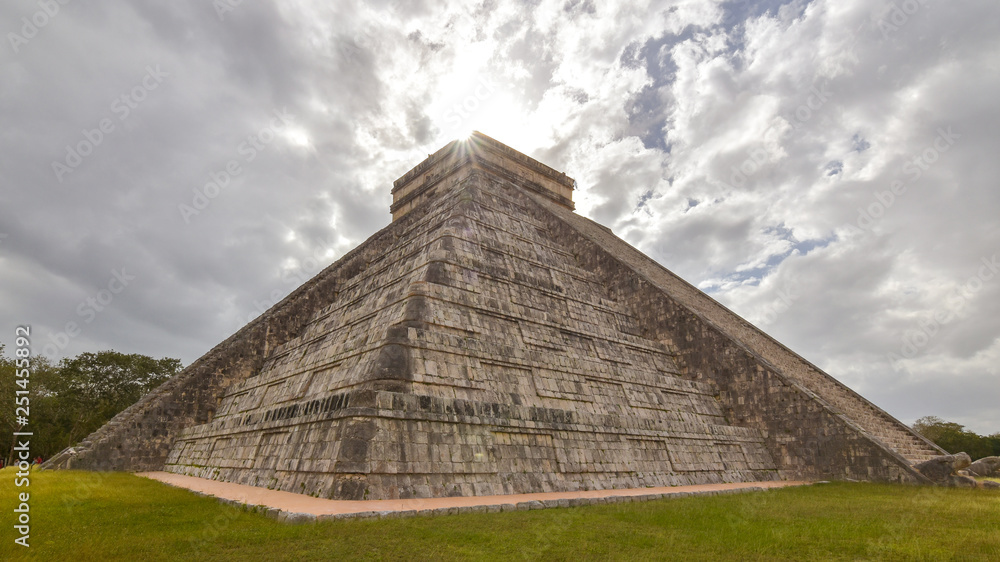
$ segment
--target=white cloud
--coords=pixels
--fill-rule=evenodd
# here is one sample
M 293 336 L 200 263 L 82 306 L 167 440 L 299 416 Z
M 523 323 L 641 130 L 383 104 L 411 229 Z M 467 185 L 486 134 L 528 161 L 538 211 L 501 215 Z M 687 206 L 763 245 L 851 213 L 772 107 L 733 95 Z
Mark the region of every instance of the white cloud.
M 977 275 L 980 261 L 1000 252 L 1000 194 L 993 188 L 998 172 L 1000 9 L 988 2 L 928 0 L 893 29 L 889 2 L 803 0 L 751 2 L 545 0 L 537 2 L 314 2 L 241 4 L 221 20 L 208 3 L 70 5 L 26 46 L 3 54 L 3 197 L 0 213 L 3 318 L 58 332 L 114 267 L 133 266 L 141 279 L 63 351 L 66 355 L 101 346 L 193 360 L 292 285 L 317 253 L 330 262 L 387 223 L 391 181 L 461 132 L 476 128 L 577 178 L 577 210 L 596 219 L 872 399 L 906 421 L 931 413 L 991 432 L 1000 429 L 994 386 L 1000 318 L 1000 278 L 986 280 L 897 372 L 887 359 Z M 159 64 L 171 74 L 60 184 L 49 165 L 108 113 L 111 101 L 131 89 L 149 64 Z M 243 171 L 187 225 L 176 208 L 234 158 Z M 238 148 L 283 107 L 296 121 L 246 162 Z M 4 5 L 0 21 L 20 21 L 20 7 Z

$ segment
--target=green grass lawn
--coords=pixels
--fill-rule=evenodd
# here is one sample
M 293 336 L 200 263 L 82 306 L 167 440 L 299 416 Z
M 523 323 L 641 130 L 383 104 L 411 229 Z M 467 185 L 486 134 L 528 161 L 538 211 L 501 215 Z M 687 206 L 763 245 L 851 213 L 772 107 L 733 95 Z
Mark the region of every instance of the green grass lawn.
M 30 549 L 14 545 L 15 532 L 9 524 L 3 526 L 0 560 L 36 559 L 53 560 L 455 560 L 474 559 L 553 560 L 871 560 L 1000 560 L 1000 492 L 887 485 L 835 483 L 749 494 L 519 512 L 378 520 L 347 520 L 293 526 L 130 474 L 49 471 L 32 473 Z M 13 471 L 0 470 L 0 493 L 6 521 L 11 521 L 15 492 Z

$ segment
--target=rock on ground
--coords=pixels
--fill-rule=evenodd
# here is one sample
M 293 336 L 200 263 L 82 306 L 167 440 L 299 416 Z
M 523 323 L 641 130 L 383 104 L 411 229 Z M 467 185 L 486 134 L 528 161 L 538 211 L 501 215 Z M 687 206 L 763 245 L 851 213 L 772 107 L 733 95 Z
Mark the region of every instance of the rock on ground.
M 996 456 L 982 458 L 972 463 L 968 468 L 968 472 L 974 476 L 986 477 L 1000 474 L 1000 457 Z
M 955 475 L 950 477 L 950 481 L 949 484 L 954 487 L 975 488 L 979 485 L 975 479 L 968 476 Z
M 967 453 L 957 453 L 959 454 L 938 456 L 923 462 L 914 465 L 915 469 L 932 481 L 939 484 L 953 485 L 952 478 L 956 473 L 956 471 L 963 469 L 971 465 L 971 459 Z

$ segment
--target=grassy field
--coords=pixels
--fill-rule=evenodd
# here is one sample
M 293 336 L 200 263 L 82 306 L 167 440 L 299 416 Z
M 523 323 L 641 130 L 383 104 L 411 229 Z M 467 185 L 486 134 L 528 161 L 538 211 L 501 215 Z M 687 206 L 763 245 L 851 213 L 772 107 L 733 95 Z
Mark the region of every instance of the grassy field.
M 866 484 L 833 483 L 750 494 L 493 514 L 475 514 L 427 518 L 340 521 L 291 526 L 178 489 L 127 474 L 99 474 L 79 472 L 42 472 L 31 475 L 31 548 L 15 546 L 12 525 L 3 525 L 0 560 L 40 559 L 49 560 L 353 560 L 581 560 L 1000 560 L 1000 492 Z M 16 491 L 12 470 L 0 470 L 0 493 L 6 521 L 11 521 Z

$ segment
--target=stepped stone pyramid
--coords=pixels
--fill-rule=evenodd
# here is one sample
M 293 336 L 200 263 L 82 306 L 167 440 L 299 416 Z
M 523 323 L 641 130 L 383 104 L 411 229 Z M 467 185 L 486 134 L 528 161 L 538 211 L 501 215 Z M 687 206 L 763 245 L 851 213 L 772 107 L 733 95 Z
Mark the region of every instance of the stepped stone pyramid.
M 451 142 L 393 183 L 392 223 L 82 442 L 48 461 L 52 467 L 106 470 L 159 470 L 339 499 L 371 499 L 501 494 L 786 479 L 840 479 L 924 482 L 910 464 L 944 452 L 909 428 L 620 239 L 608 229 L 573 212 L 573 179 L 477 132 L 467 140 Z

